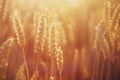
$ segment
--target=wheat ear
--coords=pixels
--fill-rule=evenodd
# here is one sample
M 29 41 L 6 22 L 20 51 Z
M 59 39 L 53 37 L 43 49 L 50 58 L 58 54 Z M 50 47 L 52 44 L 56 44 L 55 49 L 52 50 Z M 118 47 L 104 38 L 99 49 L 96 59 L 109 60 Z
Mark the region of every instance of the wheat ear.
M 120 3 L 116 8 L 113 14 L 112 19 L 112 25 L 110 26 L 114 27 L 116 25 L 118 18 L 119 20 L 120 10 Z
M 57 67 L 59 71 L 60 80 L 62 80 L 62 76 L 61 73 L 62 75 L 63 64 L 64 60 L 63 56 L 63 52 L 61 48 L 62 47 L 58 47 L 56 54 L 56 61 Z
M 24 52 L 25 44 L 25 35 L 24 31 L 23 26 L 20 19 L 19 18 L 17 14 L 17 12 L 14 12 L 13 16 L 11 18 L 12 26 L 14 31 L 15 37 L 19 46 L 21 47 L 23 57 L 25 65 L 27 75 L 27 79 L 29 80 L 29 71 L 27 63 L 25 56 L 25 50 Z
M 8 64 L 9 66 L 8 61 L 9 57 L 11 48 L 13 44 L 14 40 L 13 38 L 8 38 L 0 47 L 0 74 L 1 72 L 0 77 L 1 80 L 5 80 L 6 79 Z
M 2 0 L 2 3 L 0 11 L 0 16 L 1 20 L 3 20 L 4 21 L 6 17 L 7 12 L 8 0 Z
M 38 59 L 39 61 L 38 56 L 38 55 L 44 51 L 45 47 L 46 38 L 47 34 L 47 19 L 45 15 L 46 14 L 41 14 L 39 13 L 35 16 L 39 16 L 35 18 L 34 21 L 34 26 L 36 30 L 35 31 L 35 38 L 34 49 L 34 53 L 37 54 L 36 57 L 36 68 L 37 70 L 38 63 Z

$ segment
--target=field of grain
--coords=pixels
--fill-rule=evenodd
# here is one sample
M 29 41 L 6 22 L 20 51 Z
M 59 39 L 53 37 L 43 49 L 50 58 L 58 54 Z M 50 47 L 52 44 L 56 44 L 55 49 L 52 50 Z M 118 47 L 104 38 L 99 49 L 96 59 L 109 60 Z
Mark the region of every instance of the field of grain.
M 120 80 L 120 0 L 0 0 L 0 80 Z

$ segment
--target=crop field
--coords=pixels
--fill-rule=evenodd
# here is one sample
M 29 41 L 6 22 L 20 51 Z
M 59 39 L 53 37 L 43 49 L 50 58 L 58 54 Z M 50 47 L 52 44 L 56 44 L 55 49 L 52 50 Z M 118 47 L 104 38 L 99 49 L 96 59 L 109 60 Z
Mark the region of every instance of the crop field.
M 0 0 L 0 80 L 120 80 L 120 0 Z

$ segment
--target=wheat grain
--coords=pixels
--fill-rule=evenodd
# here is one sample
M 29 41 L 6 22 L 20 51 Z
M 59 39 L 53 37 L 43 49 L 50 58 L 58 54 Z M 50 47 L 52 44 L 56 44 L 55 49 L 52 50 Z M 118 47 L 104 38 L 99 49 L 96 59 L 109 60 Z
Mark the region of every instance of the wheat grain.
M 45 48 L 45 45 L 47 33 L 47 18 L 45 14 L 43 17 L 44 18 L 43 21 L 43 26 L 44 26 L 42 39 L 41 42 L 41 50 L 42 52 Z
M 114 27 L 117 22 L 118 18 L 119 20 L 120 9 L 120 5 L 118 5 L 113 14 L 112 18 L 112 22 L 111 26 Z
M 10 0 L 2 0 L 2 4 L 0 10 L 0 19 L 4 21 L 6 18 L 7 11 L 8 1 Z
M 61 48 L 62 47 L 58 47 L 56 54 L 56 57 L 57 67 L 59 71 L 62 71 L 63 67 L 63 62 L 64 58 L 63 57 L 63 52 Z
M 22 47 L 26 46 L 25 45 L 25 35 L 24 31 L 23 26 L 20 19 L 19 18 L 17 14 L 17 12 L 14 12 L 13 16 L 11 17 L 12 25 L 13 28 L 17 39 L 17 43 Z
M 37 26 L 36 27 L 35 33 L 36 32 L 35 36 L 36 34 L 35 39 L 34 48 L 34 52 L 38 54 L 41 52 L 39 48 L 40 46 L 40 42 L 42 34 L 42 31 L 43 29 L 41 25 L 42 21 L 41 20 L 41 16 L 39 16 L 36 21 L 37 21 L 36 24 Z
M 48 52 L 50 53 L 48 53 L 50 57 L 51 61 L 51 67 L 50 80 L 54 80 L 52 75 L 53 75 L 54 64 L 55 58 L 55 48 L 56 48 L 54 44 L 57 42 L 54 41 L 55 33 L 55 26 L 54 28 L 52 23 L 49 29 L 49 33 L 48 44 Z
M 36 36 L 35 36 L 35 45 L 34 45 L 34 51 L 35 53 L 40 53 L 44 51 L 45 43 L 46 42 L 47 31 L 46 31 L 47 30 L 47 19 L 46 19 L 46 16 L 42 14 L 38 14 L 38 16 L 36 20 L 36 22 L 34 22 L 34 25 L 36 28 L 35 32 L 37 33 L 35 34 Z M 36 25 L 36 26 L 35 25 Z
M 103 16 L 104 14 L 103 19 L 105 22 L 106 23 L 108 24 L 106 25 L 107 27 L 110 19 L 111 21 L 111 6 L 109 5 L 111 5 L 109 1 L 105 0 L 104 9 L 104 11 Z
M 48 46 L 48 53 L 51 59 L 52 65 L 51 66 L 51 70 L 50 79 L 52 77 L 53 71 L 54 61 L 57 61 L 56 64 L 60 73 L 60 80 L 61 78 L 61 74 L 63 63 L 63 54 L 61 48 L 59 46 L 60 43 L 59 38 L 61 35 L 58 31 L 59 31 L 58 25 L 59 27 L 58 22 L 56 18 L 58 18 L 56 16 L 52 16 L 52 20 L 50 26 L 48 27 L 48 31 L 47 35 L 49 37 L 47 38 L 48 42 L 47 40 Z
M 17 14 L 17 12 L 16 10 L 13 14 L 13 16 L 11 18 L 12 26 L 14 31 L 15 37 L 17 41 L 17 42 L 20 47 L 21 48 L 24 61 L 27 75 L 27 79 L 29 80 L 29 72 L 27 63 L 25 55 L 25 49 L 24 51 L 25 45 L 25 33 L 23 27 L 23 26 L 20 19 L 19 18 Z
M 56 62 L 58 70 L 59 70 L 60 80 L 62 80 L 62 76 L 61 75 L 63 67 L 64 58 L 63 57 L 63 52 L 61 48 L 62 47 L 58 47 L 56 54 Z

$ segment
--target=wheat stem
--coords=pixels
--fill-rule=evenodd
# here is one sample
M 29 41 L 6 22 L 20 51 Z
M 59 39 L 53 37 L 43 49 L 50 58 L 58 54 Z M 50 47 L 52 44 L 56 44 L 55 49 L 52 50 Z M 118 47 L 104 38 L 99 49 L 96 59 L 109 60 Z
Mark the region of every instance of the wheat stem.
M 59 74 L 60 80 L 62 80 L 62 71 L 59 71 Z
M 51 69 L 50 78 L 53 74 L 54 68 L 54 62 L 52 58 L 51 61 Z
M 22 53 L 25 65 L 26 70 L 27 80 L 31 80 L 29 78 L 29 71 L 27 63 L 25 56 L 24 48 L 22 48 Z
M 108 60 L 107 65 L 107 73 L 106 80 L 111 80 L 110 76 L 111 78 L 111 64 Z
M 96 69 L 96 56 L 95 54 L 95 59 L 93 63 L 93 73 L 92 80 L 95 80 L 95 75 L 96 71 L 95 73 Z
M 99 72 L 99 65 L 100 55 L 99 54 L 101 53 L 97 53 L 96 60 L 96 75 L 95 80 L 98 80 Z
M 103 80 L 103 77 L 104 73 L 103 75 L 105 66 L 105 60 L 103 60 L 101 70 L 100 76 L 100 80 Z
M 39 57 L 40 56 L 36 55 L 36 68 L 35 68 L 37 71 L 39 62 Z

